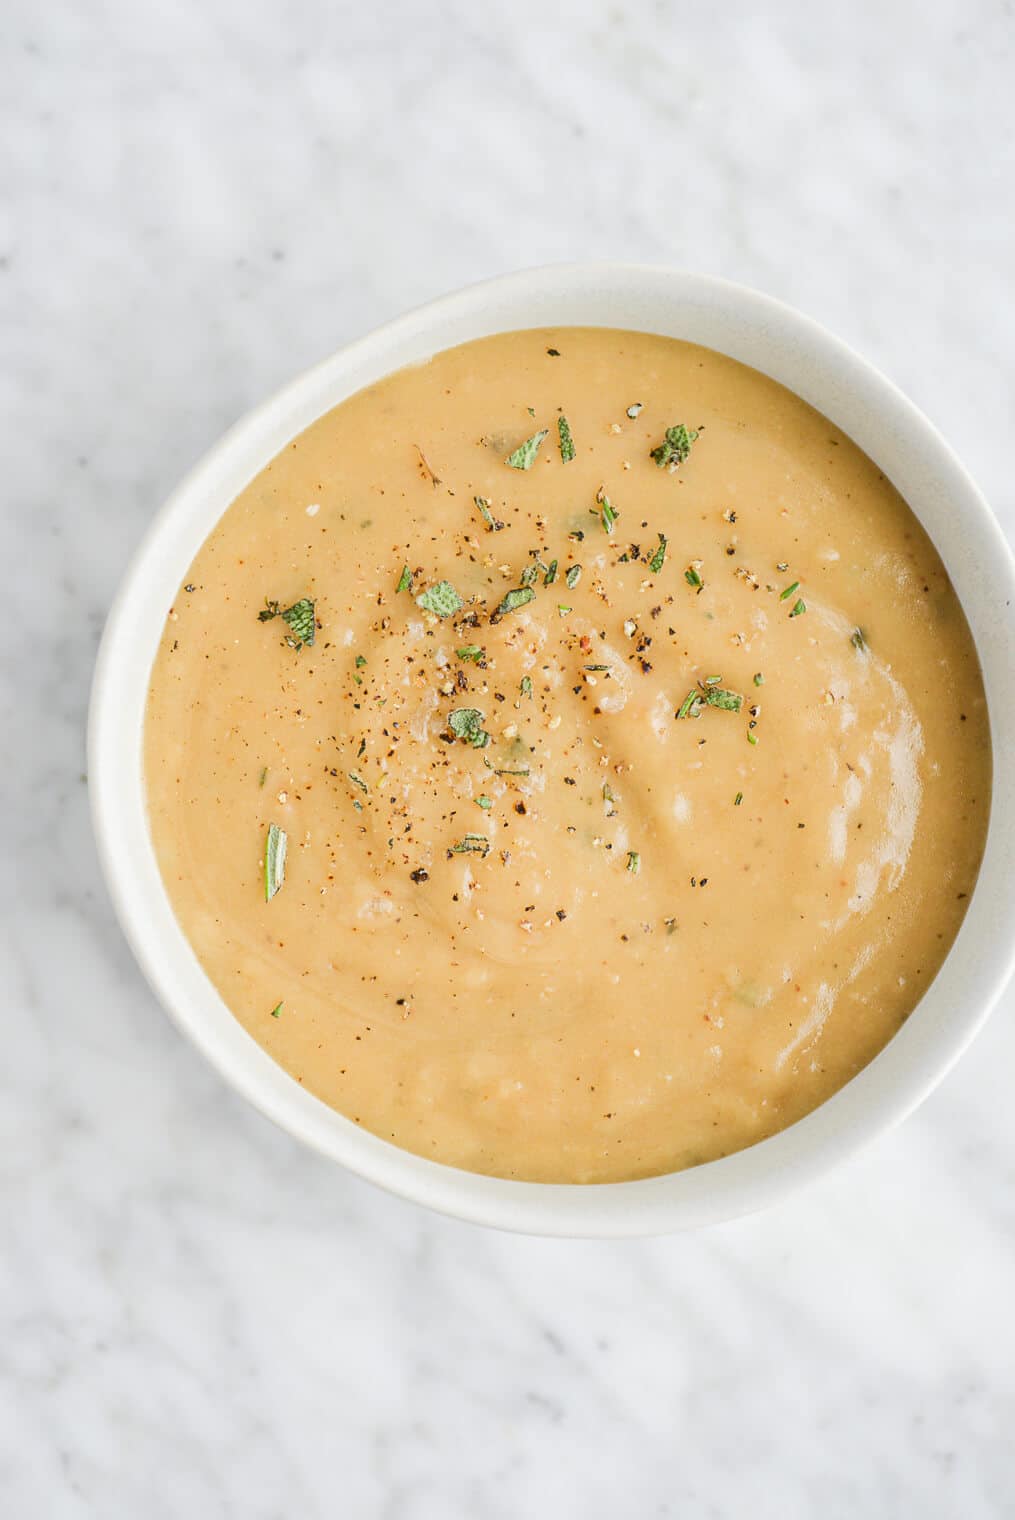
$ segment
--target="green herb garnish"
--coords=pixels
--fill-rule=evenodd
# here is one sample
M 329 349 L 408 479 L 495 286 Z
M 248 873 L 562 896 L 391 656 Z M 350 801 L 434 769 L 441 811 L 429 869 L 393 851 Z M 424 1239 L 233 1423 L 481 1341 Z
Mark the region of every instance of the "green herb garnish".
M 749 744 L 756 745 L 759 743 L 757 735 L 753 732 L 749 730 L 747 736 Z
M 575 564 L 568 568 L 565 578 L 568 589 L 574 589 L 577 585 L 581 577 L 582 569 L 581 565 Z
M 272 822 L 268 828 L 264 860 L 265 901 L 270 901 L 282 887 L 284 881 L 287 846 L 287 833 Z
M 734 799 L 734 806 L 739 807 L 742 803 L 743 799 L 743 795 L 742 791 L 738 791 Z
M 759 687 L 764 684 L 764 677 L 762 672 L 756 672 L 753 678 L 754 686 Z
M 490 847 L 488 839 L 483 835 L 472 833 L 466 833 L 463 838 L 452 846 L 453 853 L 480 853 L 485 855 L 489 853 Z
M 442 580 L 429 588 L 416 599 L 418 605 L 425 610 L 430 612 L 442 619 L 455 615 L 464 606 L 464 602 L 450 582 Z
M 627 870 L 633 874 L 638 874 L 640 867 L 640 853 L 633 851 L 628 851 L 627 864 Z
M 517 447 L 512 453 L 507 456 L 505 463 L 512 468 L 526 471 L 530 469 L 536 458 L 539 449 L 548 432 L 544 429 L 534 434 Z
M 539 573 L 539 566 L 534 563 L 525 567 L 521 574 L 520 579 L 521 585 L 524 587 L 532 586 L 538 577 Z
M 282 610 L 278 601 L 267 599 L 265 607 L 258 614 L 259 620 L 263 622 L 280 616 L 291 630 L 285 641 L 292 647 L 298 650 L 305 646 L 313 646 L 316 630 L 314 601 L 308 598 L 302 598 L 288 608 Z
M 486 811 L 493 807 L 492 799 L 485 795 L 481 795 L 475 799 L 478 806 Z
M 868 648 L 866 637 L 862 629 L 858 627 L 851 634 L 850 641 L 854 648 L 862 652 Z
M 359 774 L 352 771 L 347 772 L 348 778 L 353 784 L 366 793 L 369 789 L 367 784 Z
M 270 1011 L 270 1016 L 274 1018 L 279 1018 L 285 1001 L 281 1001 Z
M 728 711 L 739 712 L 743 704 L 743 697 L 739 694 L 711 684 L 705 692 L 705 701 L 710 705 Z
M 559 616 L 563 618 L 569 614 L 573 609 L 570 605 L 558 604 L 557 608 Z
M 543 582 L 544 586 L 550 586 L 555 580 L 557 575 L 558 563 L 558 559 L 553 559 L 546 569 Z
M 789 617 L 796 617 L 806 612 L 807 608 L 805 603 L 802 599 L 798 599 L 790 611 Z
M 559 436 L 559 445 L 562 462 L 569 462 L 575 458 L 575 448 L 568 420 L 562 415 L 557 418 L 557 424 Z
M 522 586 L 522 587 L 508 591 L 492 616 L 491 621 L 498 621 L 501 617 L 518 609 L 535 599 L 535 590 L 530 586 Z
M 660 468 L 668 467 L 671 472 L 687 459 L 693 444 L 699 436 L 697 430 L 690 430 L 682 423 L 667 428 L 663 442 L 650 451 L 650 456 Z
M 480 710 L 473 708 L 463 708 L 452 711 L 449 716 L 448 725 L 455 737 L 466 741 L 476 748 L 483 748 L 490 743 L 490 736 L 483 728 L 484 715 Z
M 600 515 L 603 528 L 608 534 L 612 534 L 614 525 L 620 514 L 619 510 L 615 508 L 601 486 L 596 495 L 596 501 L 600 508 Z
M 474 498 L 474 502 L 487 525 L 490 531 L 501 531 L 504 527 L 504 523 L 493 516 L 488 499 L 477 494 Z
M 665 560 L 668 540 L 664 534 L 658 533 L 659 543 L 649 562 L 649 566 L 653 573 L 659 573 L 663 567 Z
M 795 581 L 781 591 L 779 597 L 780 601 L 785 601 L 799 589 L 800 581 Z
M 484 656 L 484 651 L 482 647 L 477 645 L 469 645 L 458 648 L 456 651 L 457 656 L 464 661 L 480 662 Z
M 358 668 L 362 668 L 366 666 L 367 662 L 366 658 L 361 654 L 356 656 L 354 664 Z
M 684 575 L 685 579 L 689 585 L 698 590 L 703 589 L 703 582 L 697 570 L 692 567 L 688 567 L 685 571 Z
M 260 773 L 258 785 L 262 788 L 264 787 L 268 774 L 268 767 L 264 766 Z
M 522 695 L 532 698 L 533 694 L 533 684 L 530 676 L 526 675 L 522 678 L 520 685 L 520 691 Z
M 684 699 L 676 715 L 677 719 L 695 718 L 700 715 L 703 703 L 700 691 L 692 689 Z
M 412 577 L 410 570 L 407 564 L 403 566 L 400 577 L 396 586 L 396 593 L 400 593 L 406 591 L 411 591 Z

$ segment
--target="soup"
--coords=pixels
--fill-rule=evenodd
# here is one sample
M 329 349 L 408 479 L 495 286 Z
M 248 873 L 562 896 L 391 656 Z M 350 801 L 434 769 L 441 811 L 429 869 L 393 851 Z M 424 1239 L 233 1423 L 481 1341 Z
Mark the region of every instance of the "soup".
M 990 799 L 990 732 L 975 648 L 958 600 L 928 536 L 879 469 L 827 420 L 772 380 L 716 352 L 662 337 L 599 328 L 510 332 L 443 352 L 355 394 L 290 443 L 235 500 L 202 546 L 169 613 L 151 680 L 144 736 L 150 825 L 167 892 L 197 958 L 237 1020 L 299 1083 L 358 1124 L 416 1154 L 485 1174 L 571 1184 L 623 1180 L 681 1169 L 749 1146 L 811 1112 L 867 1064 L 907 1018 L 940 967 L 964 915 L 982 853 Z

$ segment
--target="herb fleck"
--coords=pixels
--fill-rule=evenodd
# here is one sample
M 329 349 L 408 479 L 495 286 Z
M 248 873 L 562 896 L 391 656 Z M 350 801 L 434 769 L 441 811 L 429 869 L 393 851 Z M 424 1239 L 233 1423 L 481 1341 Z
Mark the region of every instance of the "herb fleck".
M 643 403 L 636 402 L 627 407 L 626 414 L 632 420 L 637 418 L 643 408 Z
M 558 559 L 553 559 L 547 567 L 544 576 L 543 586 L 548 586 L 554 582 L 557 575 L 558 563 Z
M 742 803 L 743 799 L 743 795 L 742 791 L 738 791 L 734 799 L 734 806 L 739 807 Z
M 465 605 L 450 581 L 442 580 L 429 588 L 416 599 L 419 606 L 443 619 L 454 615 Z
M 530 469 L 536 458 L 539 449 L 548 432 L 545 428 L 534 434 L 517 447 L 512 453 L 507 456 L 505 463 L 512 468 L 526 471 Z
M 794 581 L 780 592 L 779 597 L 780 601 L 785 601 L 799 589 L 800 581 Z
M 284 881 L 287 846 L 287 833 L 272 822 L 268 828 L 264 859 L 265 900 L 270 902 L 282 886 Z
M 485 836 L 474 833 L 466 833 L 463 838 L 452 846 L 452 853 L 480 853 L 484 855 L 488 854 L 490 849 L 489 841 Z
M 478 663 L 483 659 L 484 651 L 482 647 L 477 645 L 469 645 L 458 648 L 456 651 L 457 656 L 462 660 Z
M 492 799 L 484 794 L 475 799 L 478 806 L 486 811 L 492 808 Z
M 490 741 L 490 736 L 483 728 L 484 715 L 480 710 L 473 708 L 463 708 L 452 711 L 449 716 L 448 725 L 455 737 L 466 741 L 476 748 L 484 748 Z
M 660 468 L 667 467 L 671 473 L 688 458 L 692 445 L 699 436 L 697 430 L 690 430 L 681 422 L 666 429 L 663 443 L 650 451 L 650 456 Z
M 606 494 L 604 488 L 600 487 L 596 495 L 596 501 L 600 508 L 600 515 L 603 528 L 608 534 L 612 534 L 614 525 L 620 514 L 618 509 L 614 507 L 610 499 Z
M 489 499 L 475 494 L 474 502 L 490 531 L 500 531 L 505 527 L 504 523 L 493 516 Z
M 684 573 L 685 579 L 689 585 L 698 590 L 702 589 L 704 584 L 697 570 L 693 566 L 687 568 Z
M 762 672 L 756 672 L 753 678 L 753 682 L 756 687 L 759 687 L 764 684 L 764 677 Z
M 806 612 L 807 608 L 805 603 L 802 599 L 798 599 L 790 611 L 789 617 L 796 617 Z
M 575 457 L 575 448 L 568 420 L 565 415 L 560 415 L 557 420 L 557 424 L 559 436 L 559 445 L 562 462 L 571 462 Z
M 861 628 L 857 627 L 851 635 L 850 641 L 854 648 L 862 652 L 868 648 L 866 636 Z
M 491 621 L 495 622 L 505 615 L 519 609 L 535 598 L 535 590 L 530 586 L 522 586 L 522 587 L 508 591 L 492 616 Z
M 526 675 L 522 678 L 520 685 L 520 690 L 522 695 L 532 698 L 533 694 L 533 684 L 530 676 Z
M 303 598 L 282 611 L 277 600 L 267 600 L 265 608 L 258 613 L 259 620 L 263 622 L 281 616 L 291 631 L 286 640 L 295 649 L 313 645 L 316 631 L 314 600 Z
M 284 1001 L 280 1001 L 270 1012 L 270 1016 L 274 1018 L 279 1018 L 284 1005 Z
M 659 543 L 650 560 L 649 566 L 653 573 L 658 573 L 662 570 L 665 560 L 668 540 L 664 534 L 658 533 Z
M 568 589 L 574 589 L 577 585 L 581 577 L 582 571 L 581 565 L 575 564 L 568 568 L 565 578 Z
M 627 870 L 633 874 L 638 874 L 640 867 L 640 853 L 632 850 L 628 851 L 627 862 Z
M 739 694 L 711 684 L 705 694 L 705 700 L 710 705 L 728 711 L 739 712 L 743 704 L 743 697 Z
M 412 577 L 410 570 L 407 564 L 403 566 L 400 577 L 396 586 L 396 593 L 407 591 L 411 591 Z

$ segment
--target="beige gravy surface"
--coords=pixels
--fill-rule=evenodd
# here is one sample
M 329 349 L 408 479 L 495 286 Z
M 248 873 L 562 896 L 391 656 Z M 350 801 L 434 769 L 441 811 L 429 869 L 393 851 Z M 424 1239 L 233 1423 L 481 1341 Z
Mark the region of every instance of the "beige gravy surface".
M 510 333 L 447 351 L 353 396 L 298 437 L 245 489 L 204 543 L 170 612 L 151 682 L 144 752 L 152 832 L 174 911 L 208 975 L 242 1024 L 299 1082 L 363 1126 L 413 1152 L 483 1173 L 537 1180 L 593 1182 L 660 1174 L 741 1149 L 806 1115 L 864 1066 L 894 1034 L 935 975 L 959 926 L 978 870 L 989 806 L 990 733 L 972 636 L 936 551 L 893 487 L 843 434 L 783 387 L 725 357 L 684 343 L 618 330 L 564 329 Z M 288 836 L 283 883 L 266 902 L 264 855 L 270 824 Z M 678 423 L 699 434 L 674 470 L 650 457 Z M 299 648 L 300 618 L 258 617 L 312 598 L 315 641 Z M 463 605 L 444 618 L 417 603 L 445 580 Z M 541 429 L 548 430 L 528 470 L 505 458 Z M 567 416 L 576 457 L 563 460 L 557 419 Z

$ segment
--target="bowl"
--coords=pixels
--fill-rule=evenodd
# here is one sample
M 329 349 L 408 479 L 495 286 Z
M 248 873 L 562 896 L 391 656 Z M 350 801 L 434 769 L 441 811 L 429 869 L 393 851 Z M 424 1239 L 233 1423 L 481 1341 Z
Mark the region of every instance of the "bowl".
M 887 379 L 819 325 L 770 297 L 724 281 L 660 267 L 585 263 L 524 271 L 475 285 L 426 305 L 352 343 L 296 380 L 233 427 L 182 482 L 155 518 L 127 573 L 108 618 L 94 675 L 89 724 L 89 781 L 94 825 L 102 866 L 119 921 L 153 990 L 176 1022 L 226 1080 L 287 1132 L 360 1176 L 415 1202 L 466 1220 L 528 1233 L 588 1237 L 662 1233 L 728 1219 L 765 1206 L 828 1170 L 907 1115 L 938 1084 L 982 1025 L 1010 973 L 1015 955 L 1015 894 L 1010 891 L 1009 863 L 1015 855 L 1013 658 L 1015 562 L 984 499 L 936 429 Z M 822 411 L 876 461 L 923 523 L 948 570 L 973 632 L 983 671 L 994 754 L 993 804 L 981 871 L 963 925 L 938 975 L 899 1032 L 869 1065 L 823 1105 L 789 1128 L 736 1154 L 677 1173 L 630 1182 L 578 1185 L 532 1183 L 481 1176 L 421 1158 L 365 1131 L 305 1091 L 244 1030 L 210 983 L 179 927 L 162 884 L 147 822 L 142 765 L 142 726 L 150 672 L 169 606 L 200 544 L 236 495 L 289 440 L 345 397 L 397 369 L 464 341 L 510 329 L 565 325 L 610 326 L 648 331 L 707 345 L 767 374 Z

